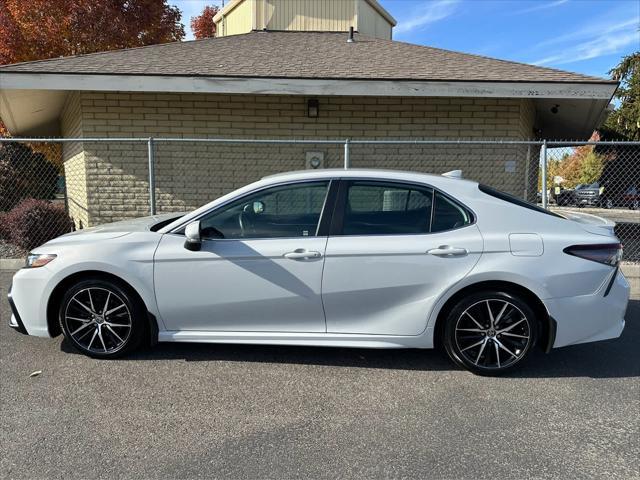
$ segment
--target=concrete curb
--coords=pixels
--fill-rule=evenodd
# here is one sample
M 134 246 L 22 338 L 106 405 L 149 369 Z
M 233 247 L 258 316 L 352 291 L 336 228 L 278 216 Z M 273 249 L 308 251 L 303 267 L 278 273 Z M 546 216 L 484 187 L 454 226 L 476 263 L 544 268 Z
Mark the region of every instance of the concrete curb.
M 636 297 L 640 296 L 640 264 L 627 263 L 623 262 L 620 267 L 631 288 L 631 296 L 635 298 Z
M 8 259 L 0 258 L 0 271 L 15 271 L 23 267 L 25 263 L 25 259 Z

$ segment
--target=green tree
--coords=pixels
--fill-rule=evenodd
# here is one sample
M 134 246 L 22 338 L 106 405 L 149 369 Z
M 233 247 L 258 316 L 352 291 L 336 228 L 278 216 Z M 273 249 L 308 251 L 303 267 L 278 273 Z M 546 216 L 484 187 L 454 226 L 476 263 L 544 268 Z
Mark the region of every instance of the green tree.
M 609 72 L 613 79 L 620 81 L 620 85 L 614 97 L 621 103 L 608 118 L 605 124 L 605 129 L 615 133 L 624 139 L 633 140 L 640 140 L 640 50 L 623 58 L 619 64 Z
M 583 157 L 578 173 L 578 183 L 589 184 L 599 181 L 603 171 L 604 165 L 603 159 L 601 155 L 597 155 L 593 150 Z

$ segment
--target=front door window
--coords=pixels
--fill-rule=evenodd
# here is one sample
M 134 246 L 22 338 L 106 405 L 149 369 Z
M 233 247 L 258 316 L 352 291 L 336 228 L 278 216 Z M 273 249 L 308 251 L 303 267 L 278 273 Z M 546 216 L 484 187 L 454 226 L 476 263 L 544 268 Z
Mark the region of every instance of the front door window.
M 208 214 L 200 220 L 203 237 L 208 238 L 240 239 L 312 237 L 317 235 L 319 222 L 329 185 L 329 181 L 319 181 L 276 186 L 246 196 Z

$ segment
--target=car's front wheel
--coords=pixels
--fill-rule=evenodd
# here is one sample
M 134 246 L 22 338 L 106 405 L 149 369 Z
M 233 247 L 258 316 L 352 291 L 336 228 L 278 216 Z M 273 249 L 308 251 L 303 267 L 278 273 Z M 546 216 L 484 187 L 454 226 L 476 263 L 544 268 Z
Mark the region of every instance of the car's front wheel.
M 538 322 L 532 309 L 519 297 L 507 292 L 497 292 L 485 291 L 473 294 L 461 299 L 450 311 L 445 321 L 443 341 L 445 349 L 454 362 L 475 373 L 483 375 L 498 375 L 519 366 L 527 357 L 536 341 L 538 332 Z
M 112 281 L 97 278 L 80 281 L 68 289 L 61 302 L 59 312 L 59 321 L 65 337 L 76 349 L 85 354 L 97 358 L 115 358 L 125 355 L 139 346 L 144 334 L 144 309 L 139 299 L 126 288 Z

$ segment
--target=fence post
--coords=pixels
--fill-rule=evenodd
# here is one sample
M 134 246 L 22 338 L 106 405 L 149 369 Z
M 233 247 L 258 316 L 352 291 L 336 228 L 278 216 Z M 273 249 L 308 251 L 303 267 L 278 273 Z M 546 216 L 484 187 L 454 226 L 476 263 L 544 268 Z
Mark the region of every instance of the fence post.
M 155 169 L 154 146 L 154 141 L 152 137 L 150 137 L 147 142 L 148 148 L 148 163 L 149 185 L 150 212 L 151 216 L 156 214 L 156 206 L 155 183 Z
M 346 138 L 344 146 L 344 169 L 349 169 L 350 167 L 350 140 Z
M 548 206 L 547 183 L 547 140 L 543 140 L 542 149 L 542 192 L 541 190 L 542 198 L 542 207 L 547 210 Z

